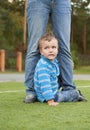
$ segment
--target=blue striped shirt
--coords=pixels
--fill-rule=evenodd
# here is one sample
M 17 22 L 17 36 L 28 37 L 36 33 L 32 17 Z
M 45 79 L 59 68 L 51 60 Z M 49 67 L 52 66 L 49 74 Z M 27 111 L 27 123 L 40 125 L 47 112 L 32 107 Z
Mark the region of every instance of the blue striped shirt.
M 38 100 L 41 102 L 47 101 L 51 99 L 54 99 L 54 96 L 58 90 L 58 81 L 59 69 L 56 58 L 54 61 L 51 61 L 46 58 L 42 56 L 41 55 L 41 59 L 39 60 L 35 69 L 34 80 L 34 86 L 37 96 Z

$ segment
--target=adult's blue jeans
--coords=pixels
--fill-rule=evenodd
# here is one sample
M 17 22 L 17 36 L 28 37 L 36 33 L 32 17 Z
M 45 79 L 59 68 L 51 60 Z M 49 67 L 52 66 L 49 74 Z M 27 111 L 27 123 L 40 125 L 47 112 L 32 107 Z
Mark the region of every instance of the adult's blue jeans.
M 73 74 L 72 59 L 70 49 L 70 37 L 71 19 L 71 9 L 70 0 L 28 0 L 27 9 L 27 14 L 28 32 L 28 45 L 26 58 L 25 69 L 25 79 L 26 93 L 29 94 L 29 92 L 34 90 L 34 81 L 33 83 L 34 77 L 33 79 L 34 75 L 35 67 L 40 57 L 40 54 L 38 48 L 38 42 L 41 37 L 46 31 L 46 29 L 49 18 L 50 17 L 51 24 L 52 26 L 52 30 L 54 34 L 58 40 L 59 44 L 59 49 L 58 58 L 60 70 L 61 86 L 65 89 L 69 86 L 70 89 L 75 89 L 75 87 L 73 83 Z

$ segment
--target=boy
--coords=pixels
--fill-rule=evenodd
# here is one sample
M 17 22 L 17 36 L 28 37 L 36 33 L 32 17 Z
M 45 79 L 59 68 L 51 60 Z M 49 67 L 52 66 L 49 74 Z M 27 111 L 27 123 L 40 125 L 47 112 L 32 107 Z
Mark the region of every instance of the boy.
M 78 101 L 79 96 L 79 92 L 73 88 L 67 87 L 66 89 L 62 89 L 60 92 L 58 91 L 60 87 L 58 83 L 58 77 L 60 73 L 56 58 L 58 53 L 58 42 L 56 38 L 55 38 L 53 34 L 49 33 L 51 34 L 46 34 L 40 39 L 39 44 L 39 48 L 41 55 L 41 59 L 39 60 L 35 69 L 34 80 L 34 87 L 36 92 L 37 98 L 40 102 L 47 102 L 48 104 L 49 105 L 56 106 L 60 103 L 58 102 L 63 102 Z

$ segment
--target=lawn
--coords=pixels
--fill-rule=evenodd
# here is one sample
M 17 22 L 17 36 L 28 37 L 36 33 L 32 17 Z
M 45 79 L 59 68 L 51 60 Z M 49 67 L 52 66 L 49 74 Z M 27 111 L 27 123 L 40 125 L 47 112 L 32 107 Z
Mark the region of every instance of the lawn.
M 90 66 L 81 66 L 74 69 L 74 74 L 90 74 Z M 24 71 L 20 72 L 19 72 L 15 70 L 5 70 L 5 72 L 1 72 L 0 70 L 0 74 L 9 74 L 7 73 L 11 74 L 9 73 L 14 74 L 12 73 L 17 74 L 24 74 L 25 72 Z
M 75 82 L 78 87 L 82 92 L 88 100 L 88 102 L 65 103 L 61 103 L 57 106 L 55 107 L 49 106 L 45 103 L 41 103 L 37 102 L 29 104 L 27 104 L 23 103 L 23 98 L 25 97 L 25 93 L 24 86 L 22 82 L 12 82 L 0 83 L 0 130 L 90 130 L 90 81 L 75 81 Z
M 74 68 L 74 73 L 77 74 L 90 74 L 90 66 L 83 66 L 79 67 L 75 69 Z

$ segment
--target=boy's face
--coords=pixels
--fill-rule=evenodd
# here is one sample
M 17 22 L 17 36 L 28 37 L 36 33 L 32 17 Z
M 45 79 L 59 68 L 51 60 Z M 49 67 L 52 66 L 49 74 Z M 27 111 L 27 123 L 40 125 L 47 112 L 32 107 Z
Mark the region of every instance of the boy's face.
M 58 43 L 57 39 L 54 38 L 50 41 L 42 41 L 43 43 L 41 45 L 40 53 L 45 57 L 52 61 L 54 60 L 57 55 L 58 51 Z

